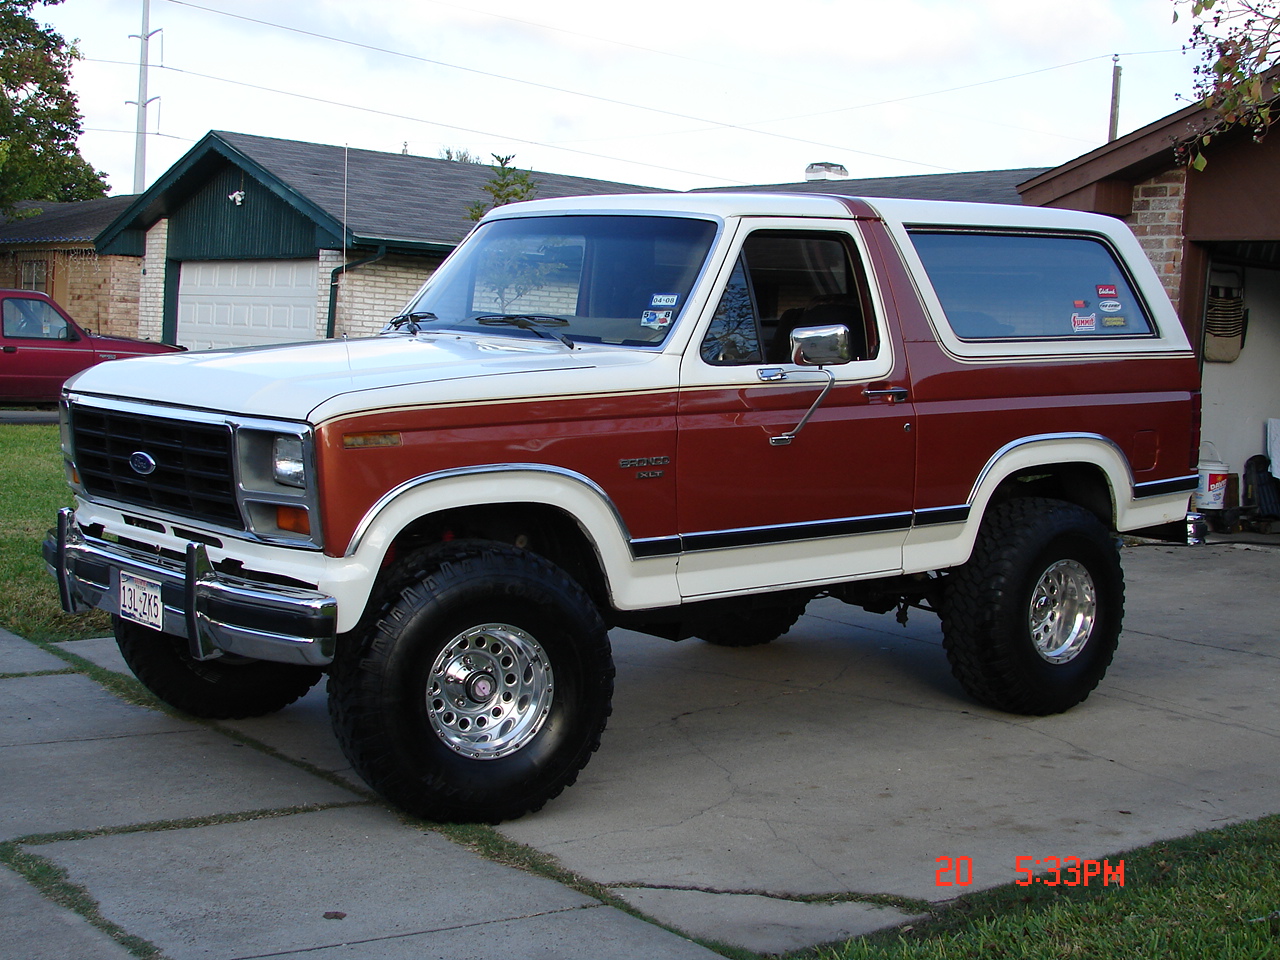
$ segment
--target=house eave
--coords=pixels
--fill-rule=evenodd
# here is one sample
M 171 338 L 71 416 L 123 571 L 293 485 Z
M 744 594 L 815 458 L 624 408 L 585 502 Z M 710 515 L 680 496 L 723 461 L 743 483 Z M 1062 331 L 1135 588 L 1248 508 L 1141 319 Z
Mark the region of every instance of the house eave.
M 1212 121 L 1211 111 L 1199 104 L 1195 104 L 1143 127 L 1016 186 L 1025 204 L 1040 206 L 1056 206 L 1069 196 L 1097 184 L 1112 182 L 1131 184 L 1168 168 L 1174 163 L 1173 151 L 1176 144 L 1203 131 Z

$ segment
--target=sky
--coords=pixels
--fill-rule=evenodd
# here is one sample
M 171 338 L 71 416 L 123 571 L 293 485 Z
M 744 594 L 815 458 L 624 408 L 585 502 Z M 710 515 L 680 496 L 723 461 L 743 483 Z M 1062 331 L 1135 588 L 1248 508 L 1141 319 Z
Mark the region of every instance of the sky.
M 146 182 L 149 186 L 211 129 L 436 157 L 447 147 L 483 158 L 512 154 L 517 167 L 671 189 L 802 181 L 809 162 L 840 162 L 857 178 L 1058 165 L 1106 142 L 1115 55 L 1122 69 L 1119 122 L 1121 136 L 1190 104 L 1194 57 L 1181 51 L 1191 28 L 1187 11 L 1174 23 L 1174 0 L 749 0 L 647 0 L 642 4 L 567 0 L 149 0 L 150 56 Z M 73 83 L 85 121 L 80 151 L 118 194 L 133 192 L 142 0 L 67 0 L 32 12 L 79 47 Z

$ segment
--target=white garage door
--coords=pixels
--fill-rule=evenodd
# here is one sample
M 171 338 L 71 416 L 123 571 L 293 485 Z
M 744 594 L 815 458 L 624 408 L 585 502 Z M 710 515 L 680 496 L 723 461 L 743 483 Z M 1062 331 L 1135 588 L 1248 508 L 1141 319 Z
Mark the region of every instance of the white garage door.
M 191 350 L 312 340 L 316 338 L 316 304 L 318 265 L 316 260 L 294 261 L 186 261 L 181 264 L 178 304 L 177 341 Z

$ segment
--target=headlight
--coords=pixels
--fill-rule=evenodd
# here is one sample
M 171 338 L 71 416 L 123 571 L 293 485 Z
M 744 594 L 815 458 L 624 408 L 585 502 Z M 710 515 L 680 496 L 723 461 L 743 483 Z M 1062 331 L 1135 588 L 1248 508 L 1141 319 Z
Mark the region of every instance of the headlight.
M 301 438 L 277 436 L 273 444 L 273 475 L 276 482 L 305 489 L 306 483 L 306 471 Z

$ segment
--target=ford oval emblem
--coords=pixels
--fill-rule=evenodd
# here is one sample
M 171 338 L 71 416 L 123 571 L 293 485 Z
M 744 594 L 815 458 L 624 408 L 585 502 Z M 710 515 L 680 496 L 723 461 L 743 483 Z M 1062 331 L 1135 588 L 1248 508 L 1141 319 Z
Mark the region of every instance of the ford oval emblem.
M 129 458 L 129 464 L 136 474 L 143 476 L 147 476 L 153 473 L 157 467 L 157 462 L 152 456 L 142 451 L 138 451 L 131 454 Z

